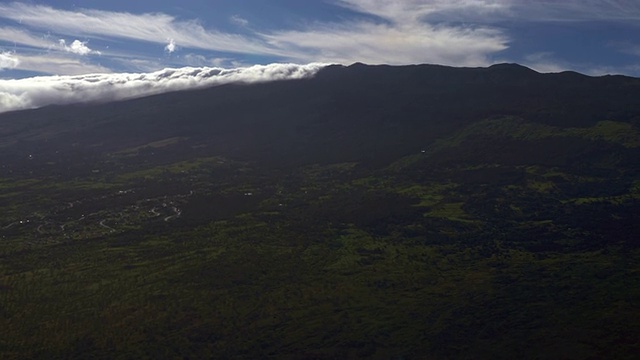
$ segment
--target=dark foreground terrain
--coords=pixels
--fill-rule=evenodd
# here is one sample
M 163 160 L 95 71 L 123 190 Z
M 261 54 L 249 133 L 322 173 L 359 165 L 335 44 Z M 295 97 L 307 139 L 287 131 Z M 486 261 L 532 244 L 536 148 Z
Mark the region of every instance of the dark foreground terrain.
M 53 107 L 0 115 L 0 359 L 107 358 L 450 359 L 633 359 L 640 349 L 640 79 L 612 76 L 593 78 L 574 73 L 540 74 L 516 65 L 498 65 L 484 69 L 460 69 L 434 66 L 374 67 L 359 65 L 326 68 L 312 79 L 253 85 L 228 85 L 200 91 L 176 93 L 117 103 Z

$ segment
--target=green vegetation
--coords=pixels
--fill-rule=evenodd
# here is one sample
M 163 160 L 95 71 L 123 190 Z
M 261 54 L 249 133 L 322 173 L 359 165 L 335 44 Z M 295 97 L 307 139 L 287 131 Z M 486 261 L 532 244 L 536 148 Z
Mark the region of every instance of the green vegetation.
M 479 76 L 463 81 L 424 72 L 416 88 L 402 93 L 395 78 L 335 73 L 340 86 L 326 86 L 326 93 L 305 83 L 279 83 L 273 87 L 226 87 L 216 93 L 181 93 L 184 102 L 151 98 L 104 108 L 47 109 L 62 125 L 49 120 L 41 127 L 5 120 L 0 141 L 0 347 L 1 359 L 101 358 L 142 359 L 339 359 L 360 358 L 383 359 L 634 359 L 640 351 L 640 156 L 636 95 L 626 88 L 617 95 L 624 108 L 594 108 L 581 83 L 559 94 L 526 77 L 523 81 L 526 97 L 508 86 L 501 90 L 494 78 L 509 69 L 467 70 Z M 87 132 L 69 133 L 69 124 L 98 117 Z M 158 117 L 169 125 L 146 132 Z M 486 77 L 487 92 L 476 84 Z M 332 82 L 330 72 L 319 84 Z M 165 103 L 188 109 L 159 106 Z
M 640 279 L 639 253 L 634 233 L 613 237 L 614 225 L 605 232 L 590 225 L 603 211 L 613 224 L 624 222 L 638 206 L 638 180 L 632 180 L 622 194 L 598 194 L 591 186 L 607 180 L 597 175 L 574 175 L 566 169 L 542 166 L 510 167 L 500 164 L 461 167 L 417 181 L 407 164 L 369 174 L 354 163 L 304 167 L 287 176 L 215 157 L 209 157 L 150 167 L 122 174 L 100 174 L 116 182 L 91 182 L 81 179 L 51 184 L 29 180 L 3 182 L 3 199 L 22 198 L 29 210 L 41 190 L 54 189 L 70 199 L 80 190 L 83 198 L 58 206 L 37 207 L 38 213 L 3 225 L 1 297 L 2 308 L 0 349 L 4 358 L 105 357 L 113 353 L 142 358 L 214 357 L 281 358 L 332 357 L 414 358 L 430 353 L 432 358 L 509 357 L 531 342 L 538 342 L 530 357 L 555 357 L 561 352 L 570 358 L 610 355 L 614 347 L 621 357 L 636 352 L 640 327 L 628 320 L 640 317 L 635 305 L 640 299 L 636 281 Z M 497 187 L 485 180 L 515 171 L 525 174 L 522 180 Z M 3 204 L 3 213 L 16 213 L 14 201 Z M 568 188 L 587 186 L 583 193 L 573 195 Z M 211 203 L 197 201 L 193 194 L 212 199 Z M 581 213 L 571 219 L 562 219 L 567 212 Z
M 640 131 L 628 123 L 612 121 L 601 121 L 591 127 L 585 128 L 563 128 L 536 123 L 527 122 L 520 118 L 506 117 L 477 122 L 450 138 L 435 142 L 430 151 L 434 152 L 449 147 L 455 147 L 472 138 L 479 137 L 487 137 L 508 138 L 526 141 L 533 141 L 548 138 L 568 138 L 573 137 L 591 140 L 601 140 L 621 145 L 628 148 L 640 148 Z

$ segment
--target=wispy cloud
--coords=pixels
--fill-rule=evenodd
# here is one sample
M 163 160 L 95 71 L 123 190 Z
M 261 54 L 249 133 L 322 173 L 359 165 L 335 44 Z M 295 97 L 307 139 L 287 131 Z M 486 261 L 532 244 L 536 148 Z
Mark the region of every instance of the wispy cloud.
M 622 41 L 620 42 L 614 42 L 609 44 L 609 47 L 619 52 L 626 54 L 640 57 L 640 44 L 638 43 L 631 42 L 627 41 Z
M 215 68 L 193 68 L 167 69 L 151 73 L 125 74 L 98 74 L 74 76 L 56 76 L 38 77 L 15 80 L 0 80 L 0 112 L 40 107 L 52 104 L 62 104 L 99 101 L 101 102 L 126 99 L 179 90 L 192 89 L 231 83 L 251 83 L 280 80 L 305 78 L 312 76 L 326 64 L 315 63 L 306 65 L 284 64 L 259 65 L 246 68 L 229 69 Z
M 504 13 L 510 7 L 510 1 L 502 0 L 429 0 L 431 1 L 417 0 L 394 1 L 386 0 L 337 0 L 336 4 L 350 9 L 359 12 L 372 15 L 395 22 L 404 21 L 415 21 L 439 14 L 454 13 L 472 15 L 475 17 L 484 16 L 496 12 Z
M 508 0 L 503 1 L 511 8 L 513 14 L 525 21 L 555 21 L 562 22 L 585 21 L 619 21 L 633 22 L 640 21 L 640 2 L 633 0 L 565 0 L 561 1 L 551 0 L 541 0 L 537 1 L 521 0 Z
M 13 44 L 14 45 L 22 45 L 37 48 L 42 48 L 46 49 L 52 47 L 56 45 L 54 41 L 47 36 L 37 36 L 28 31 L 27 30 L 13 27 L 0 27 L 0 39 Z
M 171 39 L 185 47 L 208 50 L 256 54 L 267 54 L 282 53 L 258 40 L 235 34 L 226 33 L 204 28 L 199 22 L 193 20 L 189 21 L 181 21 L 170 15 L 159 13 L 135 14 L 120 12 L 84 9 L 72 11 L 58 9 L 43 5 L 35 5 L 14 2 L 7 4 L 0 4 L 0 17 L 14 20 L 31 27 L 66 35 L 76 36 L 79 34 L 110 37 L 165 44 L 167 38 Z
M 465 21 L 499 23 L 515 21 L 524 22 L 568 22 L 591 21 L 618 21 L 634 22 L 640 19 L 640 3 L 635 0 L 535 0 L 431 0 L 427 1 L 415 0 L 408 0 L 402 4 L 421 4 L 419 15 L 427 19 L 458 21 Z M 381 4 L 390 3 L 385 0 L 339 0 L 345 3 L 355 3 L 358 8 L 362 4 L 381 8 Z
M 561 72 L 567 70 L 575 70 L 568 67 L 566 63 L 562 63 L 559 59 L 555 58 L 553 53 L 549 52 L 541 52 L 537 53 L 529 54 L 524 57 L 523 65 L 528 67 L 539 72 L 548 73 L 552 73 Z
M 553 52 L 540 52 L 526 55 L 521 62 L 525 66 L 542 73 L 556 73 L 566 71 L 573 71 L 592 76 L 597 76 L 636 73 L 640 73 L 640 64 L 609 66 L 598 65 L 587 61 L 581 62 L 569 62 L 557 57 Z
M 185 63 L 190 66 L 201 67 L 247 67 L 248 65 L 240 63 L 231 58 L 219 58 L 221 57 L 208 58 L 202 55 L 190 53 L 183 56 L 182 58 Z
M 178 43 L 181 48 L 266 56 L 289 61 L 304 62 L 317 61 L 351 63 L 357 61 L 375 63 L 408 63 L 427 62 L 446 63 L 452 65 L 481 65 L 490 63 L 489 55 L 507 48 L 507 36 L 499 30 L 491 27 L 441 25 L 434 25 L 423 21 L 423 17 L 436 11 L 459 7 L 488 5 L 486 1 L 472 0 L 451 3 L 443 1 L 430 2 L 411 0 L 401 2 L 378 0 L 342 0 L 334 4 L 375 17 L 386 20 L 384 24 L 374 19 L 368 21 L 362 20 L 355 22 L 347 20 L 337 23 L 317 23 L 295 29 L 246 32 L 242 35 L 206 28 L 196 20 L 179 20 L 168 14 L 157 13 L 137 14 L 85 9 L 71 11 L 53 8 L 49 6 L 18 3 L 0 4 L 0 17 L 18 21 L 31 28 L 68 36 L 94 36 L 135 40 L 162 44 L 167 52 L 174 52 Z M 245 28 L 249 21 L 234 14 L 230 21 Z M 27 38 L 34 44 L 32 36 Z
M 425 24 L 398 24 L 394 26 L 362 22 L 348 27 L 336 25 L 325 25 L 305 31 L 286 31 L 264 36 L 274 45 L 291 48 L 292 57 L 305 61 L 319 58 L 329 62 L 348 63 L 360 61 L 371 63 L 404 64 L 425 62 L 463 66 L 468 65 L 485 65 L 491 62 L 489 55 L 507 48 L 507 37 L 499 31 L 487 28 L 432 26 Z
M 437 11 L 465 5 L 441 1 L 430 2 L 411 0 L 401 2 L 378 0 L 340 0 L 337 4 L 361 13 L 379 18 L 382 22 L 373 19 L 344 23 L 321 23 L 304 30 L 282 31 L 262 35 L 272 46 L 289 49 L 289 53 L 297 59 L 304 60 L 321 58 L 325 61 L 348 63 L 359 61 L 374 63 L 402 64 L 427 62 L 454 65 L 485 65 L 491 63 L 490 55 L 507 48 L 509 39 L 502 30 L 485 26 L 434 24 L 424 21 L 424 17 Z
M 78 75 L 90 73 L 111 73 L 112 69 L 96 64 L 88 63 L 84 61 L 77 56 L 61 54 L 52 54 L 23 54 L 19 56 L 15 55 L 15 59 L 20 63 L 15 68 L 28 71 L 43 73 L 59 73 L 69 75 Z
M 244 27 L 249 25 L 249 21 L 245 19 L 238 15 L 234 15 L 230 17 L 230 20 L 233 24 L 238 25 Z

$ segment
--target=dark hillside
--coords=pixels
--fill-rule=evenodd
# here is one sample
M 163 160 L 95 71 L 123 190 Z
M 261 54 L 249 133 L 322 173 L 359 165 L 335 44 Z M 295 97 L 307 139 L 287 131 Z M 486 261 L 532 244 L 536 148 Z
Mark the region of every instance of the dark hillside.
M 424 65 L 401 67 L 356 65 L 348 67 L 332 66 L 324 69 L 313 79 L 252 85 L 229 85 L 203 90 L 166 94 L 113 104 L 62 106 L 2 115 L 4 142 L 20 139 L 36 150 L 48 152 L 49 148 L 77 144 L 100 151 L 113 151 L 177 136 L 190 138 L 191 142 L 208 145 L 214 153 L 264 161 L 268 164 L 362 161 L 383 164 L 423 148 L 433 141 L 476 121 L 495 116 L 517 116 L 525 120 L 560 127 L 589 127 L 601 120 L 613 119 L 624 122 L 637 121 L 640 104 L 635 96 L 640 90 L 640 80 L 621 77 L 592 78 L 573 73 L 539 74 L 519 65 L 503 64 L 484 69 L 466 69 Z
M 110 358 L 115 354 L 124 358 L 371 359 L 633 359 L 640 353 L 640 105 L 640 79 L 618 76 L 591 77 L 575 73 L 541 74 L 513 63 L 481 68 L 456 68 L 428 65 L 396 66 L 328 66 L 311 79 L 247 85 L 236 84 L 104 104 L 79 104 L 0 114 L 0 359 Z

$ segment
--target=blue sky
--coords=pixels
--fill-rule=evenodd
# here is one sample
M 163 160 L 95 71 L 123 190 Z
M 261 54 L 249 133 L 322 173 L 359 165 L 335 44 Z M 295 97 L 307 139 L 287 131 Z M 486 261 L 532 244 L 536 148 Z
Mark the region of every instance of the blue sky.
M 11 79 L 43 75 L 73 75 L 93 73 L 150 72 L 169 67 L 208 66 L 231 68 L 256 64 L 321 62 L 349 64 L 354 62 L 399 64 L 432 63 L 456 66 L 485 66 L 501 62 L 517 62 L 543 72 L 574 70 L 593 75 L 612 73 L 640 76 L 640 1 L 548 0 L 413 0 L 399 1 L 371 0 L 159 0 L 155 1 L 33 0 L 34 1 L 0 1 L 0 79 Z

